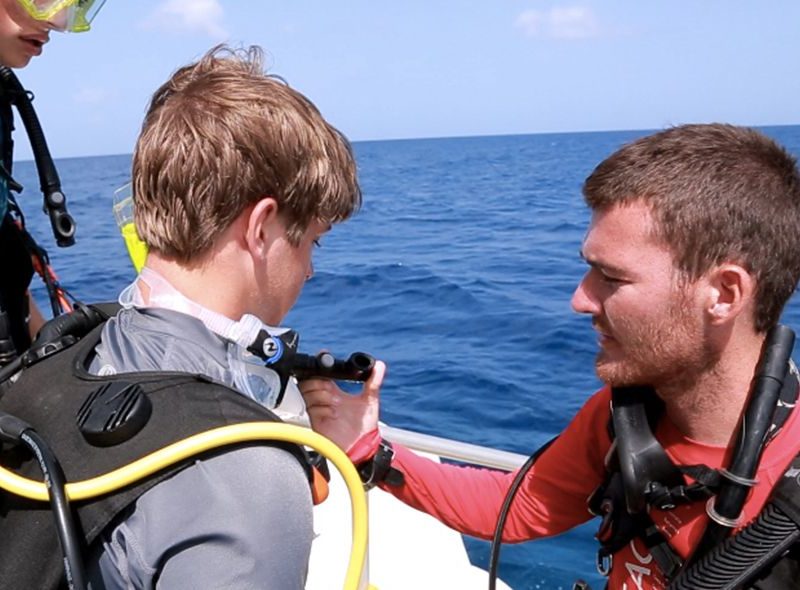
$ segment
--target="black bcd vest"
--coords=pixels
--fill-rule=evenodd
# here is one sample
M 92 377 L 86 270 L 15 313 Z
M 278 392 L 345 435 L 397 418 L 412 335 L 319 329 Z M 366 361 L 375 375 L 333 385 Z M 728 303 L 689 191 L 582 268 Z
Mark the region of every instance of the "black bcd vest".
M 25 369 L 14 384 L 3 384 L 0 410 L 24 420 L 47 442 L 62 466 L 68 483 L 80 481 L 106 473 L 170 444 L 215 427 L 246 422 L 279 420 L 272 412 L 228 387 L 212 382 L 204 376 L 172 372 L 126 373 L 103 378 L 87 373 L 88 360 L 100 338 L 102 324 L 77 343 Z M 49 503 L 24 499 L 0 489 L 0 588 L 25 588 L 48 589 L 65 587 L 64 565 Z M 88 442 L 78 425 L 78 416 L 86 417 L 88 397 L 111 388 L 117 391 L 134 389 L 149 400 L 151 412 L 138 431 L 109 446 L 97 446 Z M 165 469 L 143 480 L 99 498 L 71 503 L 71 507 L 78 520 L 87 548 L 115 518 L 151 487 L 187 466 L 194 458 Z M 0 465 L 30 479 L 42 481 L 42 473 L 27 447 L 4 444 L 0 448 Z M 308 471 L 307 457 L 299 446 L 277 442 L 248 444 L 271 444 L 289 450 Z M 206 453 L 205 457 L 227 451 L 228 447 Z

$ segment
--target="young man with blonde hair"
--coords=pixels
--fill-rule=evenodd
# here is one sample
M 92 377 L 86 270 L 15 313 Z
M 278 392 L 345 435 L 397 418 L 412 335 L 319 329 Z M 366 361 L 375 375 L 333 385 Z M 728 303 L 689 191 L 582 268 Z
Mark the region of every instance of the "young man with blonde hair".
M 325 120 L 310 101 L 279 78 L 263 73 L 261 50 L 216 47 L 197 62 L 177 70 L 153 95 L 133 155 L 132 181 L 137 231 L 150 250 L 138 279 L 120 295 L 122 310 L 104 324 L 96 346 L 88 335 L 75 347 L 81 357 L 68 363 L 87 367 L 93 378 L 75 374 L 82 383 L 120 383 L 126 392 L 153 386 L 146 395 L 155 408 L 139 432 L 104 449 L 82 441 L 80 435 L 58 438 L 61 419 L 66 430 L 74 429 L 68 411 L 50 411 L 40 418 L 47 438 L 63 460 L 78 457 L 69 467 L 74 473 L 96 457 L 137 455 L 130 448 L 170 434 L 154 448 L 219 424 L 275 419 L 273 414 L 304 416 L 303 400 L 287 375 L 270 364 L 283 345 L 279 326 L 313 272 L 312 251 L 331 226 L 353 215 L 362 201 L 349 142 Z M 312 538 L 312 494 L 307 463 L 296 445 L 247 445 L 204 455 L 78 510 L 89 543 L 87 576 L 94 588 L 264 588 L 296 590 L 304 587 Z M 45 395 L 24 391 L 30 402 L 13 408 L 22 412 L 31 404 L 57 404 Z M 59 393 L 59 398 L 95 399 L 91 395 Z M 28 530 L 31 520 L 6 521 Z M 66 375 L 64 387 L 77 387 Z M 368 387 L 378 386 L 379 374 Z
M 200 373 L 231 386 L 269 408 L 302 414 L 302 404 L 249 349 L 263 328 L 273 334 L 313 273 L 312 252 L 331 225 L 349 217 L 361 205 L 355 165 L 348 141 L 324 119 L 310 101 L 277 78 L 263 74 L 261 52 L 255 47 L 243 52 L 217 48 L 195 64 L 180 69 L 153 95 L 133 157 L 133 190 L 137 230 L 150 251 L 140 278 L 121 296 L 126 309 L 106 325 L 93 367 L 100 373 L 136 370 L 175 370 Z M 198 462 L 141 496 L 117 526 L 108 529 L 99 545 L 98 574 L 109 587 L 147 587 L 156 582 L 163 587 L 242 587 L 303 588 L 312 536 L 309 485 L 299 463 L 280 448 L 252 447 Z

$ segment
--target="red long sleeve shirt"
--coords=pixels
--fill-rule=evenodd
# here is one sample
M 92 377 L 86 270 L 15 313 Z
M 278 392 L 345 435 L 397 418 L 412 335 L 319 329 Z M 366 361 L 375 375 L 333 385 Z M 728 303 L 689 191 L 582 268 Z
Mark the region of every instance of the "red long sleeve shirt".
M 527 476 L 512 505 L 504 531 L 504 542 L 519 542 L 560 533 L 591 519 L 586 500 L 605 477 L 604 460 L 611 444 L 607 426 L 610 416 L 610 388 L 604 388 L 590 398 L 561 435 L 541 456 Z M 515 475 L 484 469 L 440 464 L 418 456 L 397 444 L 393 465 L 405 474 L 404 486 L 384 488 L 411 506 L 428 513 L 460 532 L 485 539 L 492 537 L 501 505 Z M 756 476 L 759 482 L 751 492 L 744 507 L 744 524 L 755 517 L 764 505 L 772 488 L 800 450 L 800 417 L 793 411 L 779 434 L 766 447 Z M 636 538 L 615 554 L 609 580 L 609 588 L 625 590 L 665 589 L 666 584 L 652 556 Z M 650 510 L 652 519 L 680 556 L 687 557 L 702 535 L 707 519 L 704 502 L 696 502 L 670 511 Z M 730 463 L 726 448 L 699 443 L 683 436 L 665 416 L 656 430 L 656 436 L 672 460 L 679 465 L 704 464 L 712 468 L 720 468 Z

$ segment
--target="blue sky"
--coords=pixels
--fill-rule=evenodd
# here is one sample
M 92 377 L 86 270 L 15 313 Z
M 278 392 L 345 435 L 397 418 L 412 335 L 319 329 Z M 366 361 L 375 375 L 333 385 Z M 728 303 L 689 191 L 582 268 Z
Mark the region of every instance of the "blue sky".
M 621 129 L 647 129 L 688 122 L 723 121 L 748 125 L 799 124 L 800 1 L 583 0 L 550 2 L 537 0 L 409 0 L 393 2 L 370 0 L 108 0 L 87 34 L 53 34 L 44 54 L 17 75 L 36 96 L 35 104 L 54 157 L 130 153 L 150 94 L 178 67 L 196 58 L 216 43 L 259 44 L 268 52 L 270 68 L 314 101 L 326 117 L 353 140 Z M 19 159 L 30 158 L 26 140 L 17 140 Z

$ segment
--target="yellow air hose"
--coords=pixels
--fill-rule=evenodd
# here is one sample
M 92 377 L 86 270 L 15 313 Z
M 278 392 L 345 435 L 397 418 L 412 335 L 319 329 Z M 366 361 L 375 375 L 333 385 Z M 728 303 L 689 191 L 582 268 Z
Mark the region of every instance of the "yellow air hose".
M 262 440 L 270 440 L 296 443 L 310 447 L 330 460 L 341 474 L 347 486 L 350 495 L 352 515 L 352 541 L 351 552 L 345 579 L 344 590 L 357 590 L 366 562 L 368 523 L 366 497 L 360 477 L 345 453 L 328 439 L 306 428 L 283 423 L 261 422 L 251 422 L 216 428 L 190 437 L 172 444 L 115 470 L 93 478 L 65 485 L 68 500 L 76 501 L 84 500 L 112 492 L 183 460 L 206 451 L 230 444 Z M 48 501 L 49 497 L 45 484 L 22 477 L 0 466 L 0 487 L 12 493 L 33 500 Z

